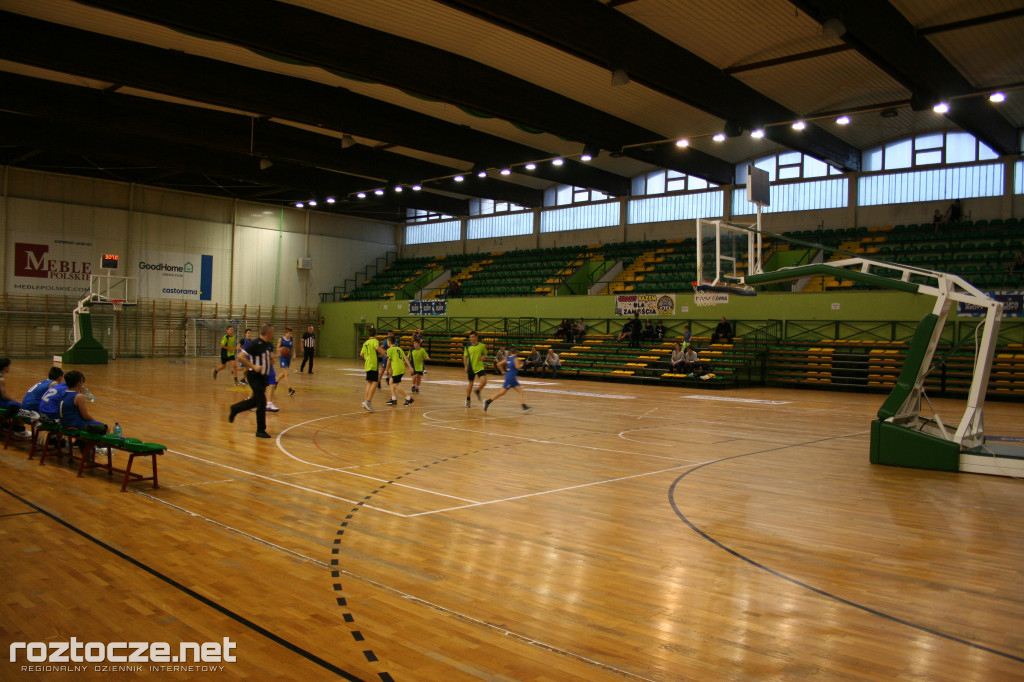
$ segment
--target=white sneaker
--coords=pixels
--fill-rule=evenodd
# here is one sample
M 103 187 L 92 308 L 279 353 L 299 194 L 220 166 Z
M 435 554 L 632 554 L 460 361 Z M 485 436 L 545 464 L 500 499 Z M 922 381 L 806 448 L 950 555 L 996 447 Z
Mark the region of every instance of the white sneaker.
M 363 408 L 372 413 L 374 411 L 370 402 L 366 401 L 365 401 L 361 403 L 361 404 Z
M 279 408 L 272 402 L 268 402 L 266 406 L 266 411 L 271 412 L 279 412 Z

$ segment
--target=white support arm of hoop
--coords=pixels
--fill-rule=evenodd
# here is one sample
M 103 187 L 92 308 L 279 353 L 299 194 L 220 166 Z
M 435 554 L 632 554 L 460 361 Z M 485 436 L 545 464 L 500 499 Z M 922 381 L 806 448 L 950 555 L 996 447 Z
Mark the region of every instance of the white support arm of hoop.
M 891 420 L 918 425 L 932 432 L 929 424 L 921 424 L 919 419 L 921 399 L 924 395 L 924 383 L 951 307 L 960 301 L 982 307 L 986 312 L 983 335 L 976 349 L 975 365 L 965 411 L 955 433 L 950 435 L 938 421 L 935 435 L 956 442 L 966 449 L 982 444 L 984 436 L 983 407 L 1000 328 L 1003 305 L 957 275 L 886 262 L 872 261 L 861 258 L 851 258 L 823 264 L 788 267 L 772 272 L 742 278 L 743 283 L 750 285 L 797 279 L 807 276 L 826 275 L 870 283 L 877 286 L 932 296 L 936 299 L 932 312 L 939 318 L 927 352 L 910 395 Z M 899 272 L 899 278 L 872 273 L 875 268 Z M 928 283 L 914 283 L 909 281 L 913 275 L 933 280 Z

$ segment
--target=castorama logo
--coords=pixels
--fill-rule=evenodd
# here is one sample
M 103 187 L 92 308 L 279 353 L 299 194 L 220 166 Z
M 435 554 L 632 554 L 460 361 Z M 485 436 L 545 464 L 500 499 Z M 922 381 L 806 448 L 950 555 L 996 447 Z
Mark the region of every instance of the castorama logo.
M 15 276 L 54 279 L 77 280 L 89 280 L 91 273 L 91 264 L 87 261 L 71 261 L 47 258 L 50 249 L 48 245 L 20 243 L 15 242 Z

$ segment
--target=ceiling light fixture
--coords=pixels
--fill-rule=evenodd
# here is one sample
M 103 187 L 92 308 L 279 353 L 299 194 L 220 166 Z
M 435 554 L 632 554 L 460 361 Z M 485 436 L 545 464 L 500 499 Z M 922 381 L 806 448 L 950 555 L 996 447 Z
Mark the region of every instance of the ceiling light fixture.
M 1005 93 L 1001 92 L 993 92 L 989 97 L 989 101 L 995 103 L 1000 103 L 1005 102 L 1006 98 Z
M 341 139 L 340 144 L 342 149 L 347 149 L 357 144 L 353 137 L 348 134 L 344 134 Z
M 600 154 L 600 146 L 593 144 L 585 144 L 582 153 L 580 157 L 581 161 L 588 162 Z
M 361 199 L 362 199 L 366 198 L 366 194 L 363 192 L 359 192 L 356 196 Z
M 850 122 L 850 118 L 845 115 L 840 115 L 836 120 L 837 125 L 848 125 Z
M 376 189 L 375 191 L 374 189 L 374 194 L 378 196 L 382 196 L 384 194 L 384 190 L 382 189 Z
M 415 191 L 420 191 L 422 188 L 422 186 L 418 184 L 412 186 L 412 190 Z
M 946 114 L 949 110 L 949 105 L 944 102 L 940 102 L 933 107 L 933 111 L 938 114 Z
M 676 146 L 679 147 L 683 148 L 688 147 L 690 143 L 688 139 L 684 138 L 683 138 L 676 141 Z
M 764 129 L 759 128 L 754 130 L 750 133 L 752 137 L 756 139 L 760 139 L 764 137 L 765 133 Z
M 400 193 L 403 191 L 403 187 L 401 185 L 397 185 L 393 188 L 396 193 Z
M 712 139 L 716 142 L 722 142 L 726 139 L 726 135 L 723 133 L 718 133 L 714 135 Z
M 317 206 L 317 201 L 315 200 L 309 200 L 308 202 L 308 206 L 313 207 Z
M 525 164 L 525 169 L 530 170 L 535 170 L 536 168 L 536 164 L 532 162 Z
M 454 182 L 460 183 L 464 181 L 464 176 L 460 175 L 457 175 L 453 177 Z
M 304 203 L 301 202 L 297 202 L 294 204 L 296 208 L 304 208 Z
M 325 200 L 329 204 L 334 204 L 336 200 L 334 197 L 329 197 Z
M 792 124 L 792 129 L 799 131 L 806 129 L 806 123 L 803 121 L 797 121 Z
M 486 170 L 481 170 L 476 173 L 476 174 L 478 178 L 486 178 L 488 175 Z
M 556 166 L 562 166 L 564 162 L 562 158 L 556 158 L 552 160 L 552 164 Z
M 511 174 L 511 169 L 509 168 L 504 168 L 500 170 L 500 174 L 503 176 L 507 176 Z

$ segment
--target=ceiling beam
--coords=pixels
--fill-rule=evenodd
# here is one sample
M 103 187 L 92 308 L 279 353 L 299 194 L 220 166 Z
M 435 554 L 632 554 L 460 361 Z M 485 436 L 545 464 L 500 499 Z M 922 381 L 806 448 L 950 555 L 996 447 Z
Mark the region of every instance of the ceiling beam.
M 356 144 L 343 150 L 338 139 L 259 118 L 97 90 L 0 72 L 0 91 L 5 93 L 5 110 L 84 124 L 112 131 L 121 131 L 280 161 L 324 168 L 365 178 L 359 189 L 370 191 L 380 186 L 417 185 L 428 179 L 457 174 L 456 169 Z M 491 178 L 459 187 L 449 179 L 430 182 L 427 186 L 536 207 L 543 206 L 543 192 Z
M 804 131 L 794 131 L 788 124 L 801 116 L 740 81 L 722 72 L 719 68 L 610 6 L 588 0 L 564 0 L 542 4 L 526 0 L 438 0 L 445 4 L 552 46 L 604 68 L 625 70 L 631 79 L 678 100 L 750 130 L 764 127 L 767 138 L 785 146 L 821 159 L 846 170 L 860 170 L 860 150 L 816 125 L 809 123 Z M 788 123 L 783 125 L 766 127 L 773 123 Z
M 168 3 L 140 3 L 134 0 L 77 0 L 85 4 L 303 63 L 377 82 L 495 116 L 614 152 L 627 146 L 662 140 L 664 136 L 486 65 L 431 46 L 286 3 L 269 0 L 178 0 Z M 675 158 L 674 170 L 690 173 L 724 184 L 732 180 L 733 164 L 696 149 Z M 633 156 L 632 150 L 624 149 L 623 154 Z
M 467 167 L 477 162 L 495 168 L 554 156 L 549 152 L 477 131 L 355 93 L 345 89 L 145 45 L 0 11 L 0 58 L 200 102 L 241 110 L 391 143 L 400 146 L 467 161 Z M 561 168 L 542 164 L 528 174 L 552 182 L 594 188 L 615 196 L 629 195 L 630 178 L 572 161 L 567 161 Z
M 983 97 L 970 97 L 978 94 L 975 88 L 943 54 L 925 37 L 887 0 L 789 0 L 798 8 L 820 23 L 832 18 L 838 18 L 846 29 L 841 40 L 851 45 L 864 56 L 912 92 L 912 107 L 916 110 L 926 109 L 941 101 L 959 98 L 950 103 L 950 111 L 946 116 L 961 128 L 975 136 L 1002 155 L 1015 154 L 1020 151 L 1020 135 Z
M 0 144 L 15 144 L 131 165 L 171 169 L 293 190 L 299 199 L 332 196 L 342 198 L 361 188 L 359 179 L 317 168 L 299 166 L 282 162 L 261 171 L 257 160 L 248 155 L 222 151 L 182 143 L 144 137 L 126 132 L 110 131 L 74 123 L 62 122 L 0 111 Z M 415 208 L 457 215 L 468 214 L 468 202 L 428 192 L 408 192 L 398 195 L 388 191 L 378 203 L 387 203 L 402 208 Z

